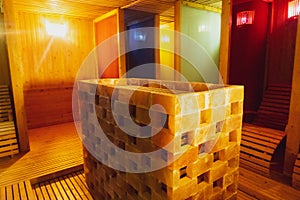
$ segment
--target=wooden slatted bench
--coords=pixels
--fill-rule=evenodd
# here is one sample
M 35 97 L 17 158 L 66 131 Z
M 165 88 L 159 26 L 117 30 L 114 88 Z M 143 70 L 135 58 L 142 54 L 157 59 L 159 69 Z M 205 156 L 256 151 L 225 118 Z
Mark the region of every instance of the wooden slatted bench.
M 260 106 L 252 123 L 253 124 L 279 130 L 285 130 L 286 125 L 288 121 L 290 104 L 291 86 L 289 85 L 277 84 L 273 84 L 268 86 L 267 90 L 266 90 Z
M 25 180 L 27 181 L 24 181 L 11 185 L 0 187 L 0 199 L 7 200 L 21 199 L 22 200 L 33 200 L 37 199 L 35 198 L 33 190 L 31 184 L 29 180 Z
M 16 135 L 15 126 L 13 121 L 8 121 L 6 122 L 0 122 L 0 157 L 11 156 L 19 153 L 18 143 Z
M 13 156 L 11 155 L 18 154 L 19 152 L 18 143 L 15 129 L 15 125 L 13 120 L 11 102 L 10 98 L 9 87 L 6 85 L 0 85 L 0 157 Z
M 255 171 L 266 176 L 270 176 L 270 170 L 272 166 L 278 164 L 274 159 L 276 151 L 280 144 L 283 144 L 286 137 L 285 132 L 278 130 L 257 126 L 250 124 L 244 123 L 242 130 L 242 135 L 240 155 L 240 165 L 245 168 Z
M 9 92 L 9 89 L 7 85 L 0 85 L 0 122 L 7 121 L 9 121 L 9 116 L 11 109 L 11 104 Z
M 292 179 L 292 183 L 293 187 L 294 187 L 299 190 L 300 190 L 300 152 L 297 157 L 297 160 L 296 160 L 294 165 Z

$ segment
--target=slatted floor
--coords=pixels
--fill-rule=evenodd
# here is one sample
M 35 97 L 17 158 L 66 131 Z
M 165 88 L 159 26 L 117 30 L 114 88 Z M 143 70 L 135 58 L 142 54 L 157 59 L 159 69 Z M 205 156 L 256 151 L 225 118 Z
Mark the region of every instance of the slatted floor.
M 0 187 L 0 199 L 7 200 L 15 200 L 19 199 L 24 200 L 28 199 L 29 200 L 34 200 L 35 198 L 31 185 L 31 184 L 29 180 L 25 180 L 27 181 L 24 181 L 3 187 Z
M 0 159 L 0 194 L 0 199 L 6 199 L 8 200 L 17 199 L 93 199 L 88 192 L 83 172 L 77 170 L 75 173 L 76 166 L 82 166 L 83 160 L 81 143 L 77 135 L 73 124 L 69 123 L 50 127 L 47 127 L 30 131 L 30 137 L 32 152 L 17 158 L 17 156 L 12 159 Z M 288 199 L 286 200 L 300 199 L 300 191 L 278 182 L 242 168 L 240 168 L 238 199 L 244 200 L 253 199 Z M 33 189 L 32 193 L 34 197 L 28 197 L 30 193 L 28 181 L 26 186 L 24 180 L 30 180 Z M 25 193 L 26 188 L 28 193 L 26 198 L 21 198 Z M 73 172 L 68 171 L 69 168 L 74 168 Z M 13 195 L 20 197 L 15 199 Z
M 85 181 L 85 177 L 83 172 L 82 171 L 78 171 L 70 174 L 58 177 L 49 181 L 42 182 L 37 184 L 33 185 L 33 191 L 35 196 L 37 200 L 41 200 L 56 199 L 58 200 L 63 199 L 78 200 L 76 199 L 88 200 L 92 200 L 93 198 L 89 192 Z
M 8 157 L 0 159 L 0 186 L 9 185 L 20 182 L 24 180 L 30 180 L 48 175 L 60 171 L 75 168 L 83 164 L 82 145 L 73 123 L 64 124 L 41 128 L 33 129 L 29 131 L 29 136 L 31 151 L 23 155 L 17 155 L 12 158 Z

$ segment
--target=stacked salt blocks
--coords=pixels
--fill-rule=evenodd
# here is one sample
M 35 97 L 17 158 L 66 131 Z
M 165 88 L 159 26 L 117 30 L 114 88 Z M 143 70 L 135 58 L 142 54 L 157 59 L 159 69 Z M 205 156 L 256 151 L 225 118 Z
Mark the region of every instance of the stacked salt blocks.
M 139 79 L 100 79 L 102 80 L 83 81 L 79 82 L 80 118 L 82 125 L 82 136 L 84 147 L 84 164 L 87 183 L 95 199 L 228 199 L 236 199 L 237 195 L 239 159 L 243 105 L 243 86 L 228 86 L 200 83 L 193 83 Z M 89 117 L 95 114 L 107 138 L 117 147 L 126 151 L 140 153 L 155 151 L 162 148 L 162 153 L 155 158 L 145 156 L 138 160 L 131 160 L 125 157 L 120 162 L 121 170 L 116 170 L 105 165 L 103 161 L 115 158 L 117 152 L 106 147 L 94 127 L 95 120 Z M 158 134 L 146 138 L 135 137 L 122 130 L 130 130 L 125 120 L 131 120 L 142 127 L 151 123 L 151 130 Z M 126 171 L 138 170 L 139 166 L 153 166 L 158 160 L 166 162 L 166 166 L 160 169 L 143 173 L 130 173 Z M 150 110 L 151 106 L 156 104 L 162 105 L 164 109 L 159 108 Z M 124 107 L 129 110 L 130 116 L 126 115 L 122 116 Z M 156 125 L 163 119 L 167 119 L 162 127 Z M 116 113 L 112 113 L 112 106 Z M 98 156 L 90 152 L 97 152 Z M 149 111 L 152 118 L 152 122 L 149 116 Z M 128 102 L 128 94 L 131 95 Z

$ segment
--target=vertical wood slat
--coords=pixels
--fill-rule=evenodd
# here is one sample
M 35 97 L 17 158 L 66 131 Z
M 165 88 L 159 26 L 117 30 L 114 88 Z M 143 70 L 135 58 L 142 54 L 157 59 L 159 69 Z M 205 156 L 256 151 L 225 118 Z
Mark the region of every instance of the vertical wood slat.
M 75 77 L 81 64 L 93 48 L 92 33 L 92 20 L 75 18 L 64 16 L 53 15 L 38 13 L 32 13 L 20 11 L 19 13 L 20 23 L 20 30 L 25 30 L 24 33 L 20 35 L 21 39 L 21 47 L 22 57 L 27 58 L 22 61 L 24 69 L 24 78 L 25 88 L 40 88 L 48 86 L 59 86 L 62 84 L 73 83 Z M 66 23 L 68 28 L 66 36 L 62 38 L 50 36 L 46 31 L 46 21 L 57 23 Z
M 93 200 L 93 198 L 89 192 L 88 189 L 87 185 L 86 185 L 84 176 L 83 171 L 77 171 L 79 172 L 75 172 L 61 176 L 51 180 L 40 183 L 35 184 L 33 188 L 34 188 L 34 192 L 40 195 L 37 195 L 37 199 L 48 199 L 47 195 L 47 198 L 43 197 L 44 194 L 48 195 L 49 194 L 51 198 L 50 199 L 54 198 L 53 195 L 54 195 L 56 199 L 84 199 Z
M 27 181 L 22 181 L 18 183 L 13 183 L 15 184 L 0 187 L 0 200 L 35 200 L 35 191 L 32 190 L 31 184 L 29 180 L 25 180 Z

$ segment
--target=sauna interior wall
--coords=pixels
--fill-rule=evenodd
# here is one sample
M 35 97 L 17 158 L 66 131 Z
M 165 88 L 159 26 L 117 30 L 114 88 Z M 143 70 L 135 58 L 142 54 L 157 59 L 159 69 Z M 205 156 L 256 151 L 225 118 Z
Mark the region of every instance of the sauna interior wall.
M 270 32 L 269 52 L 268 65 L 268 83 L 273 84 L 285 84 L 292 85 L 292 77 L 294 65 L 295 49 L 296 42 L 297 24 L 297 19 L 288 19 L 288 4 L 289 0 L 274 0 L 273 5 L 272 28 Z
M 5 85 L 10 85 L 9 74 L 9 68 L 7 51 L 6 46 L 6 38 L 5 34 L 0 34 L 0 85 L 4 84 Z M 4 20 L 4 15 L 2 14 L 0 14 L 0 33 L 5 33 Z
M 93 43 L 92 20 L 76 18 L 58 15 L 49 15 L 41 13 L 37 13 L 19 12 L 20 30 L 23 30 L 20 35 L 21 39 L 24 72 L 24 86 L 26 89 L 33 88 L 43 88 L 51 86 L 58 86 L 72 84 L 75 78 L 77 72 L 84 59 L 93 48 Z M 47 20 L 55 23 L 66 23 L 68 28 L 66 36 L 62 38 L 56 37 L 52 37 L 47 34 L 45 25 Z
M 24 30 L 21 35 L 21 52 L 24 70 L 24 94 L 27 118 L 29 128 L 33 128 L 71 121 L 72 119 L 71 96 L 73 83 L 79 68 L 86 57 L 93 47 L 93 43 L 92 20 L 88 19 L 83 19 L 67 16 L 49 15 L 41 13 L 37 13 L 19 12 L 20 30 Z M 45 25 L 47 21 L 57 23 L 63 23 L 67 24 L 68 29 L 65 37 L 54 37 L 47 34 Z

